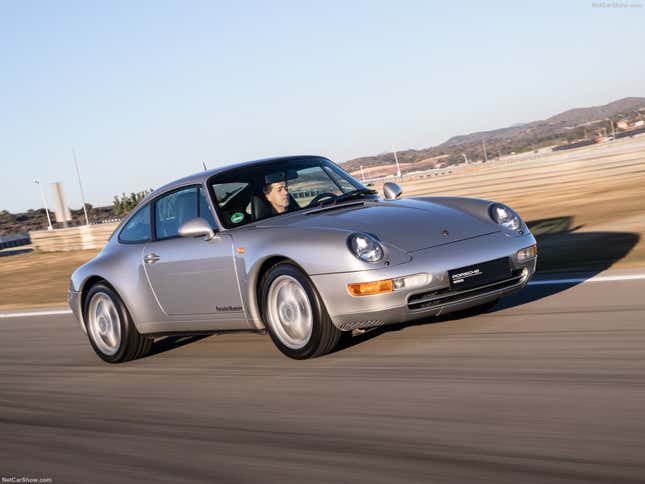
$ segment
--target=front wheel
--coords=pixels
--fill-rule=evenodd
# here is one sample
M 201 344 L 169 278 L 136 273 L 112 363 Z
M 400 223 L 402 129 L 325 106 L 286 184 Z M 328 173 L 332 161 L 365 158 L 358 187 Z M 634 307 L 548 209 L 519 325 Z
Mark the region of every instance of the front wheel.
M 103 283 L 96 283 L 89 291 L 85 299 L 84 310 L 84 316 L 88 337 L 91 345 L 99 357 L 108 363 L 117 363 L 144 357 L 152 347 L 152 339 L 141 335 L 136 329 L 122 300 L 112 288 Z
M 295 359 L 305 359 L 323 355 L 331 351 L 337 344 L 342 332 L 334 326 L 315 287 L 304 273 L 292 263 L 283 262 L 275 265 L 266 272 L 260 284 L 260 295 L 263 319 L 274 343 L 283 354 Z

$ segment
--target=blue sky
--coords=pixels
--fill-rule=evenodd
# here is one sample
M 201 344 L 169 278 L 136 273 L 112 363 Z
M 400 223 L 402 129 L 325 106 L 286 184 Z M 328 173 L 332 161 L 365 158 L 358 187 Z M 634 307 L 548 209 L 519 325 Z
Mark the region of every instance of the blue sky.
M 627 96 L 645 96 L 645 68 L 642 48 L 645 2 L 628 1 L 640 8 L 593 8 L 593 2 L 436 2 L 318 1 L 206 2 L 118 1 L 90 2 L 0 0 L 0 162 L 2 166 L 0 208 L 15 212 L 42 206 L 34 177 L 45 183 L 63 180 L 71 208 L 82 206 L 71 151 L 76 148 L 88 203 L 109 206 L 114 195 L 156 186 L 201 169 L 202 160 L 210 167 L 243 160 L 284 154 L 319 153 L 340 161 L 391 149 L 424 148 L 443 142 L 450 136 L 544 118 L 570 108 L 603 104 Z

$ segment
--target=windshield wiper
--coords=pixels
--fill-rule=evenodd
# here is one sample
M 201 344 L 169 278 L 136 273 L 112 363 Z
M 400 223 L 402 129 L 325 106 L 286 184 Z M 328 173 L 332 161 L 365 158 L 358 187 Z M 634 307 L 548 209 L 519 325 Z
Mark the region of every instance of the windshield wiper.
M 364 188 L 360 188 L 340 195 L 335 199 L 333 203 L 335 204 L 349 200 L 364 197 L 369 195 L 373 195 L 379 193 L 375 190 Z

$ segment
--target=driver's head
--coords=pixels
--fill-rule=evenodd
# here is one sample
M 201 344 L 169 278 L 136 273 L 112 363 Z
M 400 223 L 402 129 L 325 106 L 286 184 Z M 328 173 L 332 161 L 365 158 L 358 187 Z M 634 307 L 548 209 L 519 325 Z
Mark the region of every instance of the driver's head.
M 289 205 L 289 198 L 288 189 L 286 181 L 279 181 L 274 183 L 270 183 L 264 186 L 264 193 L 266 198 L 277 213 L 282 213 L 286 211 Z

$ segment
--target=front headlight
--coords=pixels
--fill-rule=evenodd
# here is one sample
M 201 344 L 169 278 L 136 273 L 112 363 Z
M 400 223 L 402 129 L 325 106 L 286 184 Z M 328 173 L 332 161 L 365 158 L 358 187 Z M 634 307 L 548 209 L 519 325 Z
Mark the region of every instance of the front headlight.
M 360 233 L 354 233 L 349 236 L 347 241 L 348 243 L 348 247 L 353 254 L 358 258 L 366 262 L 378 262 L 383 258 L 384 252 L 380 242 L 371 235 Z
M 496 203 L 491 205 L 490 210 L 490 215 L 493 220 L 500 225 L 514 231 L 520 231 L 522 224 L 520 217 L 512 210 L 508 207 L 501 204 Z

